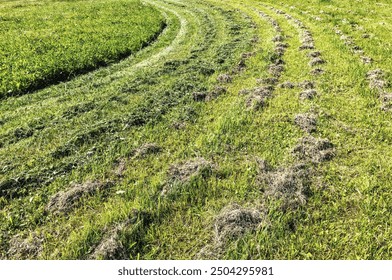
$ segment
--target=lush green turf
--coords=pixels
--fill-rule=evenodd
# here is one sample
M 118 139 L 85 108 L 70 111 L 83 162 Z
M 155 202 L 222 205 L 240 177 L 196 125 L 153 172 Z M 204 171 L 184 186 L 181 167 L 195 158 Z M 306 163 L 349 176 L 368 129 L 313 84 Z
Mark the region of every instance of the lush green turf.
M 392 255 L 391 225 L 392 185 L 390 180 L 392 161 L 391 144 L 392 114 L 382 110 L 378 90 L 369 88 L 367 72 L 379 68 L 385 72 L 385 81 L 390 82 L 391 40 L 389 33 L 392 23 L 388 16 L 392 7 L 387 1 L 371 1 L 353 6 L 351 1 L 275 1 L 197 0 L 160 1 L 148 0 L 149 4 L 166 16 L 167 27 L 154 43 L 120 62 L 22 96 L 5 98 L 0 105 L 0 256 L 4 258 L 73 259 L 102 258 L 96 251 L 105 243 L 118 258 L 147 259 L 180 259 L 209 258 L 232 259 L 390 259 Z M 300 88 L 289 89 L 276 86 L 262 108 L 253 111 L 246 106 L 249 95 L 239 94 L 242 90 L 260 87 L 260 79 L 270 78 L 269 65 L 277 59 L 274 39 L 280 31 L 270 23 L 272 18 L 278 24 L 287 47 L 282 58 L 284 67 L 277 84 L 290 81 L 293 85 L 308 80 L 315 82 L 316 98 L 302 101 Z M 317 129 L 310 133 L 313 137 L 327 139 L 334 145 L 334 156 L 316 163 L 298 159 L 292 151 L 302 137 L 310 135 L 295 124 L 295 115 L 312 111 L 317 117 Z M 283 173 L 302 161 L 309 172 L 306 192 L 288 196 L 294 207 L 285 207 L 286 201 L 270 194 L 272 187 L 286 182 L 271 173 L 273 183 L 263 180 L 262 159 Z M 222 222 L 222 210 L 235 203 L 257 212 L 261 220 L 257 227 L 248 226 L 239 234 L 217 242 L 216 229 Z M 55 195 L 89 181 L 103 184 L 97 191 L 83 194 L 67 213 L 57 213 L 48 206 Z M 316 50 L 320 51 L 326 63 L 320 66 L 326 72 L 321 75 L 311 75 L 310 50 L 301 50 L 303 33 L 295 19 L 300 20 L 312 34 Z M 363 64 L 360 55 L 335 32 L 336 28 L 349 35 L 366 56 L 373 58 L 372 64 Z M 211 163 L 185 179 L 172 171 L 203 162 L 200 157 Z M 217 92 L 217 86 L 227 90 L 211 100 L 199 100 L 194 97 Z M 229 83 L 222 82 L 222 74 L 229 74 L 232 79 Z M 113 244 L 102 242 L 110 235 L 116 237 Z M 299 204 L 295 195 L 306 196 Z M 152 21 L 163 21 L 157 14 Z M 241 225 L 239 220 L 227 226 Z
M 21 94 L 60 80 L 68 79 L 79 73 L 88 71 L 103 65 L 116 61 L 137 51 L 151 42 L 160 32 L 164 27 L 164 22 L 160 12 L 148 6 L 143 5 L 138 1 L 76 1 L 52 1 L 44 0 L 42 1 L 1 1 L 0 6 L 0 26 L 1 30 L 0 41 L 0 97 Z

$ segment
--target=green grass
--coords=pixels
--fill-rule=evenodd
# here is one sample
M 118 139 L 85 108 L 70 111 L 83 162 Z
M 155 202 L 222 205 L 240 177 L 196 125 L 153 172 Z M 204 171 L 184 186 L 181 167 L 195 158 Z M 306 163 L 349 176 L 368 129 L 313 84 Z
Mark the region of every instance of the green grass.
M 0 97 L 19 95 L 46 86 L 51 83 L 71 78 L 76 75 L 119 60 L 143 48 L 154 40 L 164 27 L 164 20 L 159 11 L 136 1 L 47 1 L 2 1 L 0 8 L 0 27 L 2 31 L 0 37 Z
M 159 1 L 148 0 L 142 14 L 148 11 L 157 29 L 149 35 L 140 30 L 119 28 L 124 31 L 153 36 L 165 21 L 168 26 L 153 43 L 117 63 L 113 63 L 59 84 L 48 86 L 25 95 L 5 97 L 0 104 L 0 258 L 7 259 L 90 259 L 99 244 L 117 228 L 122 252 L 130 259 L 194 259 L 200 257 L 200 251 L 215 243 L 214 223 L 222 209 L 234 203 L 261 210 L 263 218 L 262 225 L 226 242 L 209 257 L 224 259 L 391 259 L 392 247 L 390 224 L 392 159 L 391 147 L 392 115 L 382 110 L 377 90 L 370 90 L 366 77 L 367 71 L 380 68 L 386 73 L 385 79 L 390 82 L 391 48 L 390 30 L 392 23 L 388 16 L 392 7 L 387 1 L 373 1 L 353 6 L 351 1 L 256 1 L 252 0 L 238 1 L 203 0 Z M 267 195 L 268 186 L 260 180 L 259 159 L 265 159 L 273 168 L 288 168 L 299 161 L 291 153 L 299 140 L 307 134 L 294 124 L 296 114 L 310 111 L 317 115 L 317 130 L 311 134 L 315 137 L 329 139 L 334 146 L 335 156 L 328 161 L 307 165 L 312 171 L 306 202 L 288 211 L 283 208 L 283 201 Z M 276 20 L 288 45 L 283 58 L 285 64 L 279 83 L 287 81 L 297 83 L 307 80 L 315 81 L 318 94 L 313 100 L 299 100 L 301 89 L 276 88 L 264 107 L 254 111 L 246 107 L 247 96 L 239 94 L 240 90 L 258 87 L 258 79 L 267 78 L 275 46 L 272 39 L 278 34 L 269 21 L 259 16 L 259 10 Z M 52 196 L 70 189 L 74 183 L 111 181 L 110 186 L 80 198 L 68 214 L 55 214 L 46 208 Z M 282 14 L 278 14 L 270 8 L 277 8 L 300 20 L 312 33 L 316 48 L 326 62 L 323 76 L 310 75 L 308 51 L 299 51 L 301 31 Z M 212 168 L 207 168 L 184 182 L 175 181 L 170 173 L 173 167 L 201 157 L 213 164 Z M 370 65 L 363 64 L 359 55 L 354 53 L 333 30 L 336 25 L 375 61 Z M 194 92 L 212 92 L 216 86 L 225 87 L 227 91 L 211 101 L 194 101 Z M 100 1 L 97 5 L 109 5 L 114 9 L 127 5 L 140 5 L 133 1 Z M 137 149 L 148 143 L 154 143 L 161 149 L 137 157 Z M 230 72 L 232 83 L 220 84 L 217 77 Z M 15 244 L 33 244 L 33 250 L 15 250 Z M 250 54 L 244 69 L 236 71 L 243 55 Z M 115 175 L 120 161 L 125 165 L 123 177 Z M 123 15 L 119 15 L 110 20 L 124 20 Z M 169 189 L 169 195 L 161 195 L 164 189 Z M 72 6 L 75 2 L 60 2 Z M 94 19 L 93 24 L 103 25 Z

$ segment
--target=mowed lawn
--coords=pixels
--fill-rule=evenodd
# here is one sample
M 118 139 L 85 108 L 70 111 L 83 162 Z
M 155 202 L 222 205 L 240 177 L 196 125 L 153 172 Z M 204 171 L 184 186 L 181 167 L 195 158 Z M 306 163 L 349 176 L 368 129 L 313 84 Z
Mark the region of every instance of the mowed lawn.
M 55 48 L 69 53 L 63 56 L 78 65 L 80 56 L 87 57 L 80 68 L 71 67 L 66 76 L 45 76 L 47 80 L 35 78 L 23 88 L 4 89 L 0 106 L 0 258 L 5 259 L 392 259 L 392 253 L 392 180 L 392 73 L 391 4 L 388 0 L 353 2 L 349 0 L 260 1 L 252 0 L 147 0 L 143 1 L 103 0 L 99 1 L 37 2 L 2 1 L 2 10 L 8 9 L 0 21 L 24 11 L 33 33 L 42 33 L 42 17 L 62 19 L 52 21 L 52 26 L 60 28 L 47 39 L 54 44 L 71 44 L 74 48 Z M 33 46 L 12 56 L 34 65 L 42 61 L 42 72 L 50 71 L 51 59 L 64 58 L 46 51 L 39 56 L 30 56 Z M 3 74 L 9 86 L 24 76 L 26 66 L 20 66 L 21 75 L 6 70 Z M 4 34 L 19 32 L 16 22 Z M 27 38 L 25 44 L 35 46 L 33 38 Z M 9 35 L 15 43 L 22 38 Z M 128 51 L 119 51 L 126 46 L 134 46 Z
M 159 11 L 136 0 L 124 1 L 50 1 L 45 0 L 41 1 L 0 1 L 0 99 L 6 96 L 19 95 L 35 89 L 44 87 L 54 82 L 71 78 L 76 75 L 110 63 L 116 61 L 141 49 L 155 39 L 165 26 L 164 19 Z

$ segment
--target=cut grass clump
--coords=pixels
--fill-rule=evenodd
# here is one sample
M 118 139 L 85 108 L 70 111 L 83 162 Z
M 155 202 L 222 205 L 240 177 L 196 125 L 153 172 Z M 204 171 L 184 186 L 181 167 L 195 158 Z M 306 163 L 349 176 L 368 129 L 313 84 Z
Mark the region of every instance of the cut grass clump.
M 168 171 L 168 179 L 162 190 L 161 195 L 173 197 L 177 195 L 181 195 L 181 192 L 186 190 L 184 188 L 196 180 L 196 185 L 199 178 L 203 179 L 211 176 L 213 171 L 216 170 L 216 166 L 203 158 L 199 157 L 188 161 L 173 165 L 171 165 Z
M 9 242 L 9 248 L 7 254 L 9 259 L 15 259 L 17 260 L 29 258 L 30 259 L 37 258 L 43 250 L 44 239 L 45 238 L 41 235 L 34 232 L 29 235 L 24 237 L 20 235 L 14 235 Z
M 323 64 L 325 63 L 325 59 L 324 61 L 323 59 L 319 57 L 316 57 L 312 59 L 309 63 L 310 66 L 314 66 Z
M 156 154 L 162 151 L 162 148 L 158 145 L 155 143 L 147 143 L 142 145 L 136 149 L 132 151 L 132 154 L 133 158 L 141 158 L 145 157 L 149 155 Z
M 61 191 L 50 198 L 50 200 L 46 207 L 46 210 L 51 213 L 58 214 L 65 214 L 71 211 L 77 204 L 80 199 L 84 196 L 91 196 L 99 191 L 103 191 L 110 187 L 113 184 L 110 182 L 106 182 L 90 181 L 82 184 L 73 184 L 69 190 L 65 191 Z
M 229 243 L 240 238 L 246 234 L 254 232 L 261 227 L 266 218 L 263 210 L 254 208 L 246 208 L 239 205 L 240 204 L 233 203 L 223 208 L 219 214 L 215 217 L 213 226 L 214 230 L 214 238 L 211 243 L 203 247 L 196 255 L 195 259 L 221 259 L 224 254 Z
M 285 81 L 287 82 L 284 82 L 278 85 L 278 87 L 282 88 L 291 89 L 295 88 L 295 84 L 289 81 Z
M 315 83 L 311 81 L 306 80 L 298 84 L 299 87 L 305 90 L 307 90 L 314 89 L 315 85 Z
M 308 132 L 308 133 L 315 132 L 316 130 L 317 123 L 316 116 L 312 114 L 298 114 L 297 116 L 296 114 L 294 121 L 296 125 L 300 127 L 303 131 Z
M 260 185 L 266 185 L 264 192 L 265 195 L 275 200 L 278 200 L 282 203 L 281 206 L 284 211 L 296 209 L 306 203 L 310 187 L 311 167 L 304 164 L 296 164 L 290 167 L 274 169 L 270 167 L 265 161 L 259 159 L 259 174 L 257 179 Z
M 130 257 L 127 253 L 127 249 L 129 245 L 123 243 L 122 237 L 131 226 L 137 223 L 139 214 L 137 210 L 133 210 L 133 216 L 128 219 L 117 224 L 106 230 L 101 241 L 95 248 L 89 259 L 116 260 L 129 259 Z
M 228 74 L 221 74 L 217 77 L 217 81 L 220 83 L 224 83 L 223 84 L 227 83 L 231 83 L 232 81 L 232 77 Z
M 168 173 L 171 181 L 178 181 L 182 183 L 190 182 L 188 181 L 194 176 L 204 173 L 205 171 L 210 172 L 214 167 L 211 163 L 203 158 L 199 157 L 192 160 L 186 161 L 186 162 L 174 165 L 171 166 Z
M 309 89 L 307 90 L 306 90 L 300 93 L 300 99 L 305 100 L 313 99 L 317 94 L 317 91 L 313 89 Z
M 259 210 L 252 208 L 244 208 L 237 204 L 233 204 L 224 208 L 220 213 L 215 219 L 214 227 L 215 241 L 216 243 L 220 243 L 235 239 L 239 237 L 247 232 L 257 229 L 260 225 L 262 221 L 262 214 Z
M 299 144 L 293 149 L 293 153 L 298 159 L 302 161 L 316 163 L 320 163 L 332 159 L 335 155 L 335 150 L 332 143 L 327 139 L 315 138 L 311 136 L 307 136 L 300 139 Z
M 379 69 L 374 69 L 376 70 L 372 70 L 367 73 L 367 78 L 369 82 L 370 86 L 370 88 L 380 90 L 385 88 L 388 86 L 388 82 L 385 79 L 385 74 L 383 70 Z

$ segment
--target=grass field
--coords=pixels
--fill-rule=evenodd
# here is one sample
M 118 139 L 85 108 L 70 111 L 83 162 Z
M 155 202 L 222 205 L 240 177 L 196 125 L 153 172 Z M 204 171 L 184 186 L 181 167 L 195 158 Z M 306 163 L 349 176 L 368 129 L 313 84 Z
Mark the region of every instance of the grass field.
M 148 44 L 157 37 L 164 27 L 163 18 L 159 11 L 143 5 L 138 1 L 45 1 L 1 1 L 0 6 L 0 26 L 2 31 L 0 37 L 0 98 L 3 97 L 23 94 L 35 89 L 45 87 L 54 82 L 69 79 L 76 75 L 108 64 L 130 55 Z
M 15 72 L 1 70 L 2 99 L 0 106 L 0 258 L 9 259 L 390 259 L 392 255 L 391 225 L 392 195 L 392 121 L 391 58 L 392 4 L 385 0 L 373 1 L 322 1 L 190 0 L 100 1 L 24 1 L 7 1 L 0 6 L 0 25 L 10 26 L 5 37 L 21 28 L 4 21 L 3 15 L 27 13 L 32 32 L 41 36 L 39 22 L 42 17 L 58 17 L 57 7 L 61 5 L 75 21 L 84 22 L 82 31 L 54 20 L 48 29 L 55 30 L 46 42 L 54 42 L 53 53 L 66 50 L 69 58 L 82 47 L 71 38 L 83 37 L 89 46 L 83 54 L 84 59 L 71 66 L 49 52 L 32 55 L 17 44 L 15 35 L 8 45 L 1 41 L 1 55 L 17 52 L 10 59 L 26 62 Z M 36 67 L 42 61 L 40 74 L 24 76 L 27 66 Z M 66 80 L 47 75 L 45 71 L 68 71 Z M 13 65 L 12 60 L 5 60 L 0 69 L 7 69 Z M 105 12 L 97 18 L 91 16 L 91 9 Z M 18 88 L 19 78 L 32 79 Z M 62 31 L 69 35 L 63 39 L 55 40 Z M 61 48 L 61 43 L 73 45 L 68 49 Z M 29 45 L 33 38 L 23 38 Z M 102 32 L 87 32 L 99 28 Z

